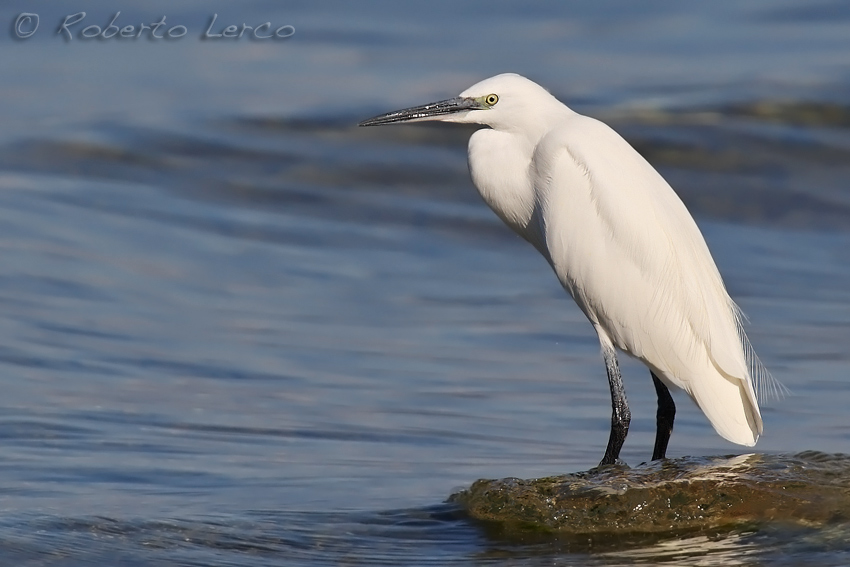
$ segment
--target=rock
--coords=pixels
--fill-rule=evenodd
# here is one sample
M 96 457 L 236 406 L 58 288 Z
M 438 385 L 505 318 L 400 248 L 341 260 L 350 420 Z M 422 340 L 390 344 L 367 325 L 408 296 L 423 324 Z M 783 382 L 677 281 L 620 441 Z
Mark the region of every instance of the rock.
M 461 506 L 470 517 L 496 529 L 501 535 L 554 534 L 574 536 L 615 535 L 643 536 L 713 531 L 774 523 L 790 523 L 809 526 L 846 522 L 850 516 L 850 456 L 810 452 L 793 455 L 748 455 L 725 457 L 687 457 L 643 464 L 635 468 L 619 465 L 593 469 L 586 472 L 531 480 L 511 478 L 499 480 L 479 480 L 468 489 L 452 496 L 449 500 Z

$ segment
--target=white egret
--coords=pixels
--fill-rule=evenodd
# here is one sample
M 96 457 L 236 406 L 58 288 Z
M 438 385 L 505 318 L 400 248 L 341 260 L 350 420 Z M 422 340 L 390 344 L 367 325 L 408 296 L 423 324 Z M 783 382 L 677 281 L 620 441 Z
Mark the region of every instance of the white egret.
M 517 74 L 502 74 L 477 83 L 455 98 L 385 114 L 362 122 L 360 126 L 435 120 L 488 126 L 472 134 L 467 151 L 472 182 L 491 209 L 513 230 L 534 246 L 550 264 L 563 287 L 574 299 L 596 330 L 604 358 L 612 400 L 611 432 L 602 465 L 616 462 L 628 431 L 630 414 L 614 348 L 638 359 L 649 368 L 658 399 L 656 439 L 652 459 L 664 459 L 675 416 L 675 405 L 668 387 L 682 388 L 696 403 L 721 437 L 735 443 L 753 447 L 764 429 L 756 394 L 778 386 L 757 358 L 743 330 L 741 312 L 729 296 L 702 235 L 682 201 L 656 170 L 614 130 L 601 122 L 574 112 L 537 84 Z

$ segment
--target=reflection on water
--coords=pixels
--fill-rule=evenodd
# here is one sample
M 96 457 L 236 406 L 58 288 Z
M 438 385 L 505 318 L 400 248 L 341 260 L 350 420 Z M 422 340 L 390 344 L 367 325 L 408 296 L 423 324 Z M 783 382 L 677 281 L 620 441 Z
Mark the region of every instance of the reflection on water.
M 673 562 L 677 565 L 804 565 L 808 561 L 823 561 L 816 564 L 840 564 L 834 560 L 846 556 L 846 529 L 839 534 L 827 530 L 783 527 L 758 531 L 742 530 L 706 535 L 691 535 L 651 542 L 628 536 L 594 544 L 561 541 L 513 543 L 486 540 L 450 506 L 440 506 L 375 513 L 241 512 L 237 516 L 217 513 L 198 519 L 151 520 L 102 517 L 19 517 L 17 522 L 1 522 L 3 557 L 13 564 L 113 564 L 132 565 L 169 564 L 208 565 L 333 565 L 404 565 L 427 566 L 459 564 L 490 566 L 613 565 Z

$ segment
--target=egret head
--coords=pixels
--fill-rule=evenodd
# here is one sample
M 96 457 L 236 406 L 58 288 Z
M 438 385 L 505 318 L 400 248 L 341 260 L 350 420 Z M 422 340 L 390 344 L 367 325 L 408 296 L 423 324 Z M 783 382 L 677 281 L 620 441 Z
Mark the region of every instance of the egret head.
M 369 126 L 405 122 L 437 121 L 461 123 L 472 123 L 486 125 L 498 130 L 528 130 L 551 120 L 553 113 L 570 111 L 542 87 L 520 75 L 508 73 L 488 78 L 467 89 L 457 97 L 416 107 L 395 111 L 361 122 L 359 126 Z

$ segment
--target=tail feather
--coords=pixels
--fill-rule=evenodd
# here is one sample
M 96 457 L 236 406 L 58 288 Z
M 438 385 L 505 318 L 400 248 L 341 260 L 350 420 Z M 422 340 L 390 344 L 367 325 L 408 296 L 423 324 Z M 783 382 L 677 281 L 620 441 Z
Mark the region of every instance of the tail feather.
M 729 299 L 730 308 L 732 312 L 738 336 L 753 384 L 752 388 L 758 401 L 763 403 L 768 401 L 781 399 L 789 393 L 788 389 L 775 378 L 771 374 L 764 366 L 755 352 L 745 332 L 742 324 L 748 319 L 739 306 Z
M 714 366 L 710 366 L 702 375 L 691 381 L 689 394 L 707 417 L 719 435 L 734 443 L 747 446 L 755 445 L 763 430 L 763 424 L 755 393 L 749 380 L 728 376 L 721 372 Z

